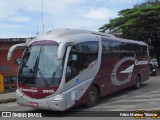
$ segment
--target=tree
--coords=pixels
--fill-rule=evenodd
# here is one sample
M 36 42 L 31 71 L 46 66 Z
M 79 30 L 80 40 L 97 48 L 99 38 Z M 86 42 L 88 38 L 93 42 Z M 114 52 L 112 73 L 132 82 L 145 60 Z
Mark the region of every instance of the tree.
M 152 0 L 152 2 L 147 1 L 147 2 L 137 5 L 133 6 L 135 7 L 131 9 L 125 9 L 118 12 L 118 17 L 114 19 L 111 19 L 108 24 L 103 25 L 99 30 L 102 32 L 109 31 L 109 33 L 116 32 L 120 32 L 122 33 L 121 37 L 124 38 L 130 39 L 143 41 L 150 45 L 152 45 L 154 48 L 155 53 L 158 63 L 159 68 L 160 66 L 160 0 Z

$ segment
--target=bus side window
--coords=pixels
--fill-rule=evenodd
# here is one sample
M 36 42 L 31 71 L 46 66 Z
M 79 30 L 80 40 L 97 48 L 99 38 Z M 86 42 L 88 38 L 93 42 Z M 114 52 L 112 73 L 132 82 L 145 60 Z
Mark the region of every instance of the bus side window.
M 87 42 L 82 42 L 77 44 L 73 46 L 72 47 L 70 52 L 67 66 L 66 75 L 66 82 L 70 81 L 72 79 L 82 72 L 84 71 L 82 70 L 89 69 L 96 64 L 96 61 L 98 57 L 98 41 L 89 41 Z
M 120 56 L 119 49 L 119 44 L 121 43 L 117 42 L 113 41 L 115 42 L 110 42 L 110 47 L 113 53 L 112 54 L 113 57 L 119 57 Z
M 119 48 L 120 56 L 121 58 L 128 57 L 133 57 L 134 55 L 134 51 L 132 51 L 132 44 L 126 43 L 121 43 L 120 45 L 119 43 Z
M 142 55 L 144 56 L 148 56 L 147 51 L 147 46 L 142 46 Z
M 133 50 L 136 52 L 136 57 L 140 57 L 143 56 L 142 50 L 142 46 L 140 45 L 134 44 Z
M 109 45 L 110 43 L 107 41 L 103 41 L 102 44 L 102 56 L 103 58 L 107 57 L 111 57 L 113 54 L 111 49 Z

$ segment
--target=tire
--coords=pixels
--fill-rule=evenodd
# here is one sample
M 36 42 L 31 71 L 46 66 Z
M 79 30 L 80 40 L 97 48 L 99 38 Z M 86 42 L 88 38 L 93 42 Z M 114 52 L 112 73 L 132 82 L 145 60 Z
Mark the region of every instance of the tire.
M 88 102 L 84 105 L 87 107 L 94 107 L 96 104 L 97 106 L 97 104 L 99 100 L 99 96 L 97 88 L 94 86 L 93 86 L 89 92 L 88 95 Z
M 136 77 L 136 84 L 134 86 L 135 89 L 139 89 L 141 85 L 141 78 L 138 74 Z

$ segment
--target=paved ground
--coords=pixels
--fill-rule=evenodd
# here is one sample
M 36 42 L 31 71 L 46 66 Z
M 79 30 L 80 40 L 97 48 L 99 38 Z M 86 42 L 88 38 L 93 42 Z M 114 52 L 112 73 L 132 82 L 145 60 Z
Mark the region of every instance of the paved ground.
M 16 89 L 7 89 L 7 90 L 6 89 L 4 94 L 0 94 L 0 104 L 2 104 L 2 103 L 14 102 L 15 101 L 15 91 L 16 91 Z M 158 76 L 160 76 L 160 70 L 159 69 L 157 70 L 157 76 L 154 76 L 154 77 L 150 77 L 151 79 L 157 79 Z M 145 83 L 144 84 L 142 84 L 142 87 L 145 86 Z M 123 91 L 120 91 L 120 93 L 122 93 L 123 94 Z M 121 96 L 121 97 L 124 97 L 124 96 Z M 111 95 L 114 96 L 114 95 Z M 146 82 L 147 83 L 147 82 Z
M 149 111 L 154 110 L 160 110 L 160 76 L 153 77 L 150 77 L 150 80 L 147 81 L 143 83 L 142 84 L 141 88 L 137 90 L 133 90 L 132 88 L 129 88 L 111 95 L 105 97 L 101 99 L 98 105 L 94 107 L 85 109 L 81 108 L 83 109 L 77 108 L 84 111 L 128 111 L 141 110 L 145 110 Z
M 79 108 L 72 109 L 73 113 L 73 114 L 66 115 L 68 116 L 68 117 L 73 115 L 80 111 L 82 112 L 83 111 L 125 111 L 144 110 L 160 110 L 160 85 L 160 77 L 158 76 L 154 77 L 151 77 L 149 81 L 144 82 L 139 90 L 134 90 L 131 88 L 126 89 L 100 99 L 100 101 L 98 105 L 94 107 L 90 108 L 86 108 L 82 106 L 78 107 Z M 31 108 L 17 105 L 16 102 L 14 102 L 10 103 L 0 104 L 0 111 L 25 111 L 34 112 L 39 110 Z M 45 115 L 47 116 L 47 111 Z M 9 96 L 9 93 L 8 94 Z M 77 112 L 74 112 L 75 111 Z M 54 114 L 53 115 L 54 117 Z
M 154 76 L 149 78 L 151 79 L 145 82 L 144 82 L 139 90 L 134 90 L 131 88 L 126 89 L 113 94 L 105 97 L 101 98 L 98 105 L 94 107 L 90 108 L 86 108 L 83 106 L 77 107 L 79 108 L 72 109 L 72 111 L 66 114 L 67 113 L 59 113 L 51 111 L 46 111 L 44 110 L 40 111 L 44 116 L 56 116 L 53 118 L 54 117 L 50 118 L 49 117 L 45 118 L 46 120 L 53 119 L 57 119 L 57 115 L 59 119 L 74 119 L 69 117 L 78 116 L 76 115 L 80 116 L 82 115 L 78 113 L 91 111 L 91 114 L 98 115 L 98 111 L 104 111 L 102 112 L 110 111 L 109 115 L 110 114 L 114 113 L 114 111 L 128 111 L 143 110 L 147 111 L 158 110 L 160 111 L 160 76 Z M 9 103 L 1 103 L 0 106 L 0 111 L 17 111 L 24 112 L 22 111 L 31 112 L 39 112 L 39 111 L 39 110 L 27 107 L 20 106 L 15 103 L 17 102 L 11 102 Z M 0 99 L 10 98 L 10 96 L 14 97 L 15 93 L 13 93 L 15 92 L 11 93 L 3 94 L 5 95 L 0 94 Z M 107 120 L 110 119 L 109 117 L 105 118 L 97 118 L 97 117 L 94 119 L 103 119 Z M 75 119 L 83 119 L 85 118 L 83 117 L 79 117 Z M 131 118 L 119 118 L 117 119 L 131 119 Z M 19 120 L 21 118 L 15 118 L 15 120 Z M 94 118 L 89 117 L 88 120 L 92 119 Z M 59 117 L 60 115 L 62 117 L 60 118 Z M 39 120 L 42 118 L 38 118 Z M 30 118 L 31 120 L 33 119 L 31 118 Z M 34 118 L 33 118 L 34 120 L 36 119 Z M 134 119 L 133 117 L 132 118 L 133 119 Z
M 10 92 L 8 93 L 0 94 L 0 104 L 4 103 L 13 102 L 15 101 L 15 92 Z

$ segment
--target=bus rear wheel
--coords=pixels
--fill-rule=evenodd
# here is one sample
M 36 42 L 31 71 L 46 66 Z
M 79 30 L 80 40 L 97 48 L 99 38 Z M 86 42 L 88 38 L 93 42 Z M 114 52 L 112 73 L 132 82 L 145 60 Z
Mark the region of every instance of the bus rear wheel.
M 88 95 L 88 102 L 84 105 L 87 107 L 91 107 L 95 106 L 98 102 L 99 100 L 99 96 L 97 88 L 94 86 L 93 86 L 89 92 Z
M 141 79 L 140 75 L 137 75 L 136 78 L 136 84 L 134 86 L 135 89 L 139 89 L 141 85 Z

